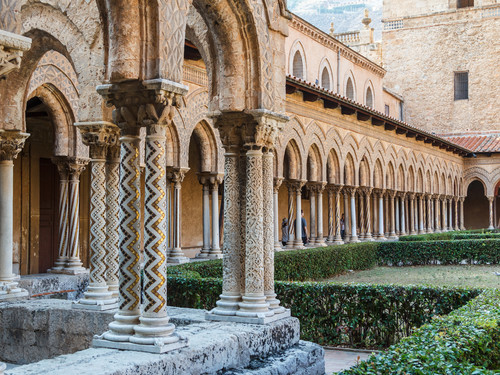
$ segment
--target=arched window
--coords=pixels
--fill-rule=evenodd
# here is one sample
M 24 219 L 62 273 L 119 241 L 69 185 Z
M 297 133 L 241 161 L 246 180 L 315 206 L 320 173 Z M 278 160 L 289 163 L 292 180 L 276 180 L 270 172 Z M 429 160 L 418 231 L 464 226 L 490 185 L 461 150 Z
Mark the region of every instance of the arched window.
M 322 87 L 328 90 L 332 89 L 331 88 L 330 78 L 330 74 L 327 68 L 328 67 L 324 67 L 322 73 L 321 79 L 321 83 Z
M 371 87 L 368 87 L 366 92 L 365 105 L 369 107 L 373 108 L 374 105 L 373 94 Z
M 354 86 L 351 78 L 348 78 L 346 86 L 346 97 L 352 100 L 354 100 L 355 99 L 354 94 Z
M 301 52 L 297 50 L 295 53 L 293 60 L 293 75 L 298 78 L 304 78 L 304 66 L 302 57 Z

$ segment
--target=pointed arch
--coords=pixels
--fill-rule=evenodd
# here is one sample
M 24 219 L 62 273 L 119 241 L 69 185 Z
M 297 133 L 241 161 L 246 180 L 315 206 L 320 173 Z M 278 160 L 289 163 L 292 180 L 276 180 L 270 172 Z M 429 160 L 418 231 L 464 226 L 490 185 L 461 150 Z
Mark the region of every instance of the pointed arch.
M 333 71 L 330 63 L 327 57 L 324 57 L 321 62 L 320 64 L 318 76 L 319 78 L 320 86 L 327 90 L 333 90 L 334 86 L 334 84 Z
M 366 106 L 374 109 L 375 107 L 375 93 L 373 84 L 371 80 L 367 80 L 365 83 L 364 94 L 364 103 Z
M 384 174 L 381 160 L 377 159 L 375 163 L 374 173 L 373 178 L 373 184 L 374 188 L 381 189 L 385 188 L 384 183 L 384 177 L 383 179 Z
M 307 80 L 307 64 L 305 50 L 300 40 L 296 40 L 292 45 L 290 52 L 289 68 L 288 70 L 290 75 L 294 76 L 301 79 Z
M 288 143 L 285 149 L 283 161 L 283 177 L 288 180 L 297 180 L 302 179 L 302 169 L 301 171 L 302 159 L 301 154 L 296 142 L 293 138 Z
M 322 164 L 322 160 L 320 150 L 316 144 L 312 144 L 308 151 L 307 166 L 307 180 L 311 182 L 318 182 L 323 181 L 322 171 L 323 169 Z
M 333 184 L 337 185 L 341 184 L 341 177 L 340 164 L 339 160 L 338 155 L 335 149 L 332 148 L 329 153 L 328 155 L 327 164 L 327 181 L 329 184 Z
M 389 189 L 394 190 L 395 188 L 395 172 L 394 167 L 392 161 L 389 161 L 387 169 L 386 178 L 386 189 Z
M 365 155 L 363 157 L 360 163 L 359 172 L 359 186 L 371 186 L 370 169 L 369 163 Z
M 353 157 L 352 157 L 351 153 L 347 153 L 344 164 L 344 184 L 348 186 L 355 186 L 356 184 L 356 171 Z

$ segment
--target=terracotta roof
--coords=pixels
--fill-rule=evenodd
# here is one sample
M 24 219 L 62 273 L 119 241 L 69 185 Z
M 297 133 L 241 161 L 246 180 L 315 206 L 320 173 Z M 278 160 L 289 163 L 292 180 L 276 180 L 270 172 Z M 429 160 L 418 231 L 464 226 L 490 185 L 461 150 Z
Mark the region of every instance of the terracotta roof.
M 407 137 L 416 137 L 416 139 L 464 156 L 470 155 L 473 151 L 465 146 L 459 145 L 447 139 L 411 125 L 395 118 L 384 114 L 372 108 L 357 102 L 330 90 L 325 89 L 317 85 L 291 75 L 287 75 L 287 94 L 297 91 L 303 91 L 305 101 L 314 101 L 320 98 L 324 100 L 325 104 L 325 108 L 335 108 L 340 105 L 343 114 L 351 114 L 358 113 L 358 118 L 362 121 L 367 121 L 371 120 L 372 125 L 377 126 L 383 126 L 387 131 L 395 130 L 397 134 L 406 134 Z
M 461 135 L 447 135 L 442 137 L 447 139 L 451 142 L 456 144 L 460 146 L 471 150 L 476 153 L 489 153 L 500 152 L 500 132 L 495 134 L 477 134 L 469 135 L 465 134 Z

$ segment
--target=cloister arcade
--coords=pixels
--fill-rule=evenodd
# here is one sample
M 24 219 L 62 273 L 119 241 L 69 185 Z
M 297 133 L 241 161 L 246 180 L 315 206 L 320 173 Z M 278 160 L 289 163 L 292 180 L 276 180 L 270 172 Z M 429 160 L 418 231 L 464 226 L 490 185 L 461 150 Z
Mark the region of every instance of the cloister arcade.
M 108 345 L 153 345 L 159 338 L 167 345 L 178 341 L 166 312 L 166 264 L 188 262 L 191 258 L 224 259 L 224 291 L 210 319 L 273 319 L 288 315 L 274 293 L 274 251 L 282 250 L 280 220 L 287 217 L 289 236 L 286 249 L 303 248 L 300 211 L 308 220 L 309 246 L 392 239 L 402 235 L 464 229 L 467 225 L 464 204 L 468 189 L 475 189 L 475 172 L 467 173 L 464 160 L 470 151 L 383 114 L 382 69 L 343 48 L 343 58 L 360 71 L 357 85 L 352 73 L 345 73 L 344 95 L 303 80 L 287 74 L 287 61 L 294 65 L 301 47 L 285 50 L 290 17 L 282 0 L 208 1 L 98 1 L 83 2 L 77 7 L 63 1 L 19 1 L 1 10 L 13 13 L 1 18 L 0 29 L 21 35 L 8 46 L 25 52 L 20 65 L 0 82 L 0 176 L 2 184 L 0 246 L 0 297 L 21 294 L 14 275 L 47 272 L 76 274 L 90 271 L 89 290 L 75 308 L 119 309 L 102 340 Z M 339 86 L 340 74 L 335 78 L 329 63 L 313 68 L 323 86 Z M 489 227 L 493 226 L 493 189 L 498 180 L 483 188 L 489 198 Z M 145 298 L 140 311 L 140 262 L 144 262 Z M 341 236 L 340 216 L 345 215 L 345 237 Z M 14 211 L 3 207 L 20 207 Z

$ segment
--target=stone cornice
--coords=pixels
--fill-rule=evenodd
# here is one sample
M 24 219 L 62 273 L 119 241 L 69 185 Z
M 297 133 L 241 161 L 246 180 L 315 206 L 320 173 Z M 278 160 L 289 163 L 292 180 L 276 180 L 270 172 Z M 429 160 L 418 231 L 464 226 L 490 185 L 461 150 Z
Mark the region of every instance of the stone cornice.
M 358 65 L 371 71 L 381 77 L 384 77 L 386 73 L 385 69 L 358 53 L 331 36 L 315 27 L 295 14 L 290 24 L 291 27 L 312 38 L 326 47 L 336 52 L 340 51 L 341 56 Z

